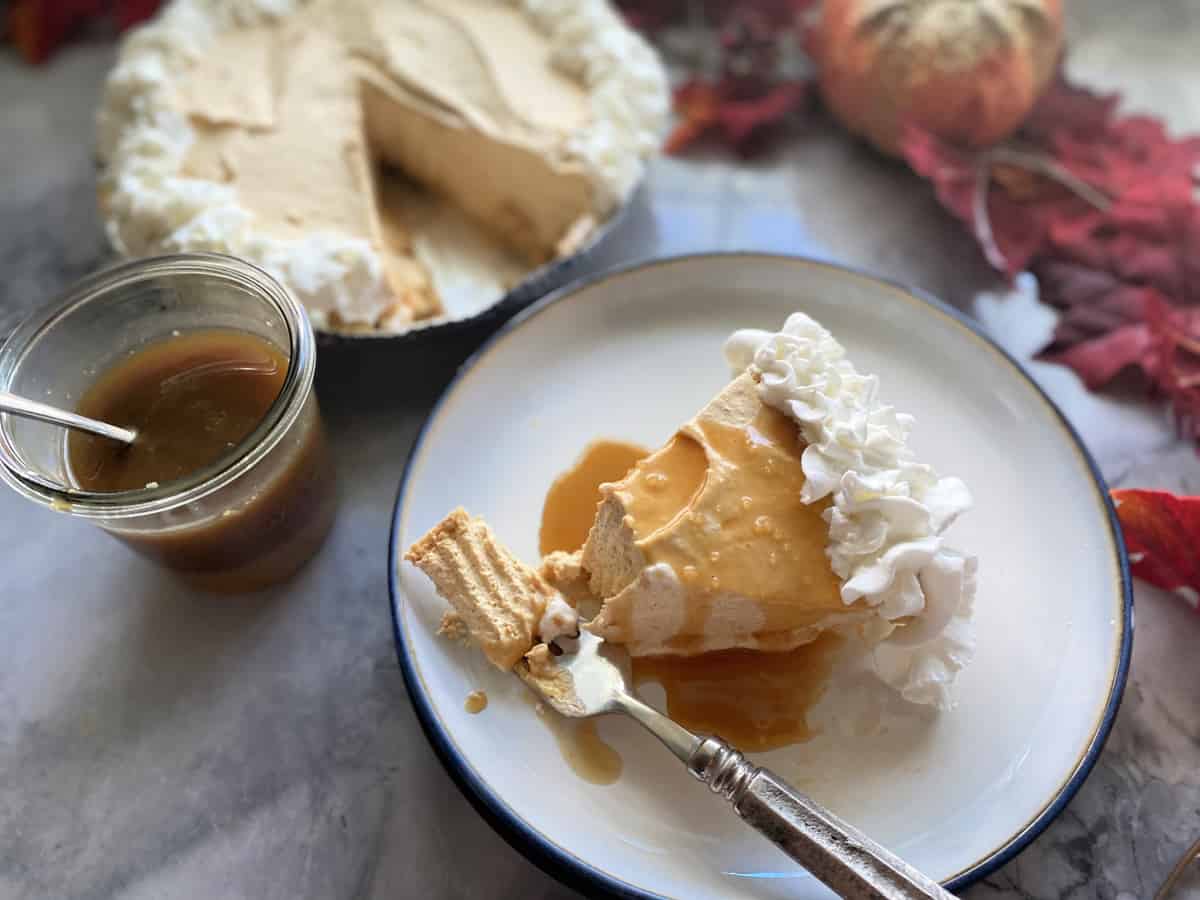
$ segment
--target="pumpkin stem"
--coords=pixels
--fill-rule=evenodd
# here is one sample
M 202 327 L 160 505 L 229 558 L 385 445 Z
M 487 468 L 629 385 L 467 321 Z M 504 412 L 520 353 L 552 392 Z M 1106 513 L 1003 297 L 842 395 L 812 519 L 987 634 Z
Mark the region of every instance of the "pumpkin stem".
M 1061 185 L 1100 211 L 1107 211 L 1111 205 L 1111 199 L 1099 189 L 1087 183 L 1051 158 L 1040 154 L 1027 152 L 1008 147 L 1001 146 L 990 149 L 983 156 L 988 167 L 997 164 L 1007 164 L 1021 167 L 1047 178 Z
M 991 166 L 982 158 L 977 164 L 972 195 L 972 223 L 976 238 L 989 264 L 999 272 L 1008 272 L 1007 260 L 995 240 L 989 214 L 987 201 L 991 178 Z
M 1111 205 L 1111 199 L 1097 188 L 1084 181 L 1050 158 L 1040 154 L 1027 152 L 1004 146 L 989 149 L 977 157 L 975 182 L 972 197 L 972 216 L 975 235 L 990 265 L 1002 272 L 1008 270 L 1007 260 L 995 239 L 988 212 L 988 196 L 994 167 L 998 165 L 1011 165 L 1042 176 L 1062 186 L 1100 211 L 1107 211 Z

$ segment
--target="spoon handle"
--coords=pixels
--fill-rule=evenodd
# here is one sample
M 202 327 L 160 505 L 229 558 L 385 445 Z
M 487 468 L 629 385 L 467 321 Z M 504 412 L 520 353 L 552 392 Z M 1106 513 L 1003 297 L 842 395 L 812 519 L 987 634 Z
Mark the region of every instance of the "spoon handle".
M 0 390 L 0 412 L 4 412 L 94 434 L 129 444 L 135 440 L 136 432 L 83 416 L 46 404 L 6 392 Z
M 753 765 L 742 754 L 717 737 L 706 737 L 687 760 L 689 772 L 731 802 L 738 815 L 845 900 L 953 900 L 953 896 L 907 863 L 798 791 L 770 771 Z

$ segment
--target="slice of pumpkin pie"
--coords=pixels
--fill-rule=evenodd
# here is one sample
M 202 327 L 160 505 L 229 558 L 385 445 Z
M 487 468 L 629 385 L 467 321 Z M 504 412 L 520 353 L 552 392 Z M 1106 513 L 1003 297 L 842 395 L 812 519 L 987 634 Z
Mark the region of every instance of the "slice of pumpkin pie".
M 546 595 L 578 605 L 586 598 L 600 605 L 587 627 L 636 656 L 672 655 L 695 656 L 719 650 L 787 651 L 833 631 L 870 648 L 879 674 L 911 702 L 948 705 L 950 684 L 973 653 L 971 617 L 977 561 L 945 545 L 942 534 L 971 503 L 965 485 L 917 461 L 907 441 L 913 420 L 880 401 L 877 378 L 858 373 L 828 331 L 804 314 L 791 315 L 780 332 L 740 331 L 728 340 L 725 351 L 737 375 L 662 447 L 642 460 L 620 481 L 603 486 L 595 520 L 580 556 L 553 555 L 538 574 L 529 569 L 528 623 L 543 615 Z M 473 600 L 420 561 L 429 535 L 409 552 L 452 603 L 486 619 L 494 599 Z M 523 593 L 507 581 L 458 576 L 460 584 L 494 583 L 506 607 L 521 606 Z M 529 625 L 506 658 L 519 659 L 546 630 Z M 481 563 L 462 557 L 453 564 L 478 567 Z
M 793 420 L 761 401 L 755 375 L 743 373 L 674 435 L 666 445 L 638 463 L 622 481 L 604 486 L 596 519 L 582 553 L 581 566 L 590 573 L 590 589 L 605 601 L 590 628 L 611 642 L 625 644 L 634 655 L 695 654 L 724 649 L 787 650 L 812 640 L 824 629 L 872 620 L 874 611 L 862 600 L 845 603 L 826 552 L 830 498 L 805 503 L 802 458 L 805 445 Z

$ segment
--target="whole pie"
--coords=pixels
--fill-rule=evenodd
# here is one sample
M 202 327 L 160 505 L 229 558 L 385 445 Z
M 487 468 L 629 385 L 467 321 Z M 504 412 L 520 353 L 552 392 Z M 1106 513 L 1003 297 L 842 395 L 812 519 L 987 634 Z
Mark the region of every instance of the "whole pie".
M 430 576 L 491 660 L 506 669 L 538 643 L 572 631 L 561 612 L 564 605 L 599 611 L 579 616 L 583 626 L 636 656 L 699 656 L 724 649 L 771 653 L 792 650 L 830 632 L 869 648 L 878 675 L 911 702 L 948 706 L 952 683 L 973 654 L 972 616 L 977 560 L 948 546 L 943 534 L 972 501 L 964 484 L 917 460 L 907 441 L 913 420 L 880 400 L 877 377 L 858 373 L 829 331 L 799 312 L 777 333 L 747 330 L 733 334 L 725 348 L 736 377 L 661 448 L 642 459 L 621 480 L 601 486 L 602 498 L 581 553 L 552 553 L 537 572 L 510 556 L 483 523 L 458 510 L 414 545 L 407 557 Z
M 305 304 L 318 329 L 396 332 L 439 318 L 458 318 L 489 305 L 532 269 L 574 251 L 629 195 L 657 144 L 668 107 L 667 81 L 655 53 L 601 0 L 173 0 L 155 20 L 127 37 L 108 83 L 99 117 L 100 197 L 111 241 L 124 254 L 195 250 L 228 252 L 256 262 L 289 286 Z

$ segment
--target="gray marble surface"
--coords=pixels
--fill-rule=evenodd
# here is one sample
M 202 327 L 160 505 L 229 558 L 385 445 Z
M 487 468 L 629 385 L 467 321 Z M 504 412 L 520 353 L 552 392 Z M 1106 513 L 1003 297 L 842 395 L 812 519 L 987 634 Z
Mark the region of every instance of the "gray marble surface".
M 302 898 L 465 897 L 560 898 L 576 896 L 530 865 L 491 831 L 453 787 L 424 740 L 406 697 L 393 652 L 386 585 L 386 543 L 393 493 L 413 436 L 450 372 L 481 334 L 401 357 L 381 351 L 368 360 L 324 354 L 318 388 L 335 441 L 343 496 L 342 516 L 318 561 L 286 588 L 230 602 L 192 594 L 86 525 L 35 508 L 5 490 L 0 497 L 0 898 Z M 629 220 L 594 262 L 597 267 L 635 258 L 711 248 L 750 248 L 804 253 L 851 263 L 926 288 L 979 318 L 991 335 L 1026 361 L 1054 322 L 1028 283 L 1010 292 L 993 279 L 968 240 L 912 177 L 818 122 L 770 158 L 747 167 L 716 158 L 658 163 Z M 1110 741 L 1094 773 L 1063 815 L 1021 856 L 965 894 L 972 898 L 1148 898 L 1200 825 L 1200 619 L 1178 599 L 1138 585 L 1138 636 L 1129 688 Z M 92 112 L 111 48 L 86 44 L 66 51 L 47 68 L 33 71 L 0 54 L 0 334 L 27 308 L 96 266 L 105 254 L 92 194 Z M 1176 129 L 1200 129 L 1195 49 L 1200 45 L 1200 10 L 1192 0 L 1128 5 L 1110 0 L 1074 6 L 1072 68 L 1096 85 L 1125 87 L 1130 104 L 1164 114 Z M 1200 492 L 1200 463 L 1191 447 L 1178 443 L 1163 413 L 1135 399 L 1090 396 L 1065 370 L 1034 363 L 1029 368 L 1079 428 L 1112 484 Z M 1200 896 L 1199 876 L 1183 889 L 1178 896 Z

